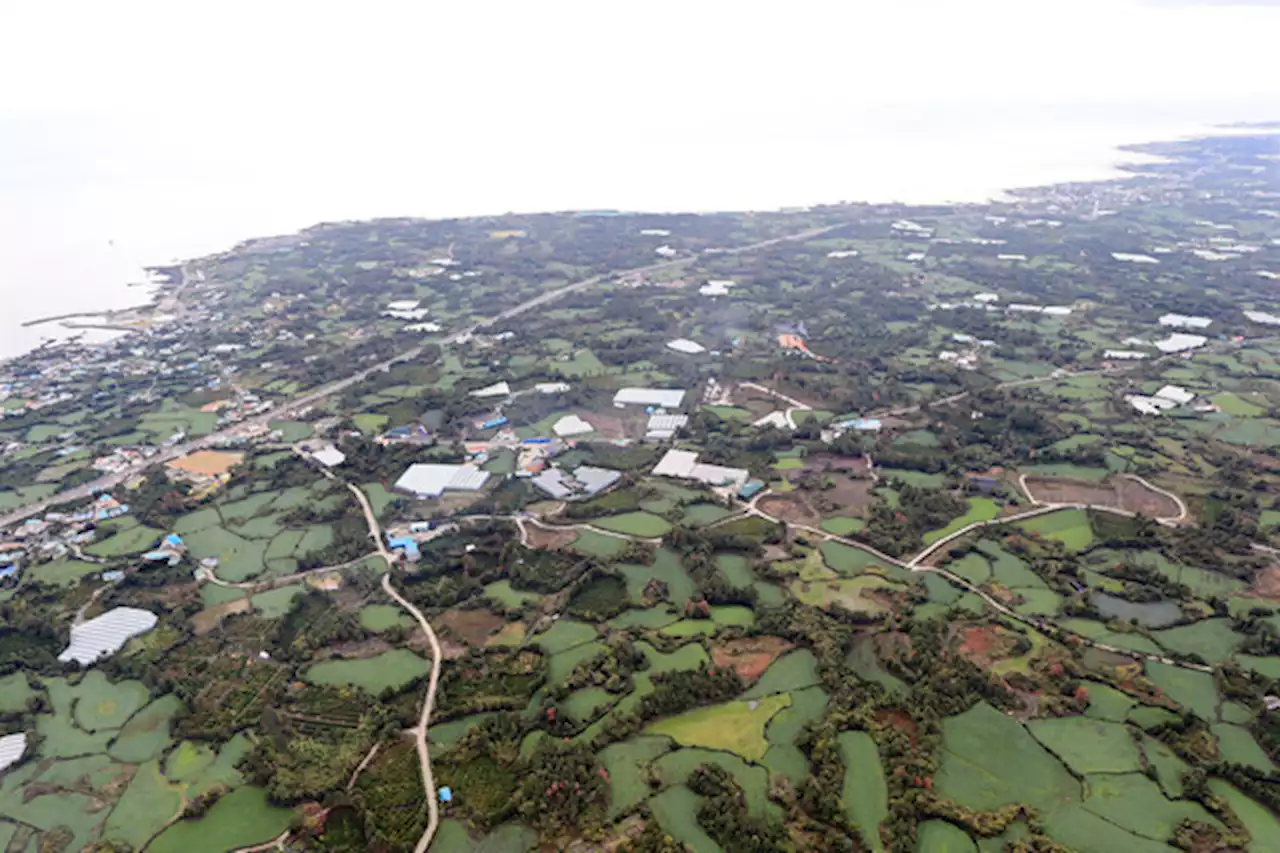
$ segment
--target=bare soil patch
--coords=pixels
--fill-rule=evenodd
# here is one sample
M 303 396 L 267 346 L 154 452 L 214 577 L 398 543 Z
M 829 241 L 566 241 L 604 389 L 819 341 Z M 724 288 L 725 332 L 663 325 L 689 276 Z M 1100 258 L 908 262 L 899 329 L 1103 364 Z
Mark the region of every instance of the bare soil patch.
M 1255 579 L 1254 584 L 1250 591 L 1251 595 L 1255 597 L 1273 600 L 1280 600 L 1280 567 L 1274 566 L 1269 566 L 1259 571 Z
M 470 646 L 483 646 L 487 640 L 503 626 L 505 620 L 500 616 L 487 609 L 477 608 L 475 609 L 456 609 L 445 612 L 438 618 L 438 622 L 452 635 Z
M 618 439 L 627 438 L 627 424 L 624 419 L 612 414 L 590 412 L 581 414 L 582 419 L 595 428 L 595 438 Z M 639 425 L 641 435 L 643 432 L 643 425 Z
M 1178 516 L 1178 507 L 1171 498 L 1153 491 L 1139 482 L 1125 478 L 1118 478 L 1109 482 L 1094 483 L 1063 478 L 1028 477 L 1025 482 L 1028 490 L 1035 500 L 1047 503 L 1078 503 L 1112 507 L 1158 518 L 1169 518 Z
M 576 537 L 576 533 L 571 530 L 548 530 L 529 523 L 526 527 L 530 547 L 549 550 L 565 547 L 572 543 Z
M 226 602 L 206 609 L 192 616 L 193 631 L 198 635 L 204 635 L 215 629 L 226 617 L 236 614 L 249 612 L 252 608 L 248 598 L 243 598 Z
M 918 725 L 908 712 L 897 709 L 881 709 L 875 713 L 875 719 L 883 725 L 888 725 L 908 735 L 912 743 L 915 743 L 918 735 Z
M 792 523 L 813 526 L 821 521 L 822 516 L 803 495 L 792 495 L 770 495 L 760 500 L 758 507 L 766 514 Z
M 792 644 L 783 638 L 772 636 L 762 636 L 732 640 L 712 648 L 712 659 L 717 667 L 732 667 L 745 681 L 755 681 L 779 655 L 792 648 Z
M 823 504 L 828 502 L 836 507 L 835 511 L 840 513 L 860 516 L 866 514 L 875 499 L 873 492 L 876 483 L 868 479 L 854 479 L 841 475 L 835 475 L 831 477 L 835 487 L 820 492 Z
M 485 644 L 488 647 L 508 645 L 518 645 L 524 638 L 527 628 L 522 620 L 505 624 L 498 632 L 489 637 Z
M 804 471 L 809 472 L 817 472 L 836 471 L 850 474 L 854 476 L 870 476 L 870 467 L 866 456 L 848 457 L 825 453 L 807 455 L 804 460 Z

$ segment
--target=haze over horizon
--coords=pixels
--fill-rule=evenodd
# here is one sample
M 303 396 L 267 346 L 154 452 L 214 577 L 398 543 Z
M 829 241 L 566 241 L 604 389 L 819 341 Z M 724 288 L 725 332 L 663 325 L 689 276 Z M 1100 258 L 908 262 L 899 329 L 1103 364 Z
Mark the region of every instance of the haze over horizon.
M 24 84 L 0 90 L 0 223 L 17 249 L 0 260 L 5 356 L 29 348 L 52 329 L 11 331 L 18 321 L 47 313 L 135 304 L 143 294 L 120 286 L 138 278 L 137 265 L 216 251 L 248 237 L 294 230 L 325 220 L 407 215 L 436 216 L 599 207 L 659 210 L 751 209 L 847 200 L 966 201 L 1029 184 L 1110 176 L 1118 145 L 1182 136 L 1216 123 L 1280 119 L 1280 81 L 1268 66 L 1271 34 L 1280 30 L 1280 5 L 1123 1 L 1041 5 L 992 0 L 955 7 L 941 2 L 896 6 L 801 4 L 786 13 L 727 4 L 617 6 L 581 3 L 419 6 L 380 3 L 358 15 L 296 4 L 225 4 L 201 10 L 154 3 L 0 10 L 0 71 Z

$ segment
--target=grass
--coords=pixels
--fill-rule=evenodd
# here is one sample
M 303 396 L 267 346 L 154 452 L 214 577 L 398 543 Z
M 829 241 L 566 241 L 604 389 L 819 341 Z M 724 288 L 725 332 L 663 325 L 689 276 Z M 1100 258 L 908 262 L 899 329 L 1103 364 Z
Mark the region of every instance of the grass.
M 1229 660 L 1245 638 L 1231 629 L 1231 622 L 1227 619 L 1208 619 L 1192 624 L 1153 632 L 1152 636 L 1161 646 L 1171 651 L 1186 654 L 1196 654 L 1211 663 L 1218 663 Z
M 120 526 L 114 534 L 85 548 L 86 552 L 95 556 L 109 558 L 141 553 L 152 548 L 163 535 L 161 531 L 136 523 L 125 526 Z
M 674 785 L 648 800 L 652 811 L 662 829 L 678 841 L 686 845 L 691 853 L 723 853 L 722 848 L 703 831 L 696 818 L 701 799 L 684 785 Z
M 38 695 L 30 686 L 24 673 L 16 672 L 0 678 L 0 714 L 19 713 L 25 711 L 29 701 Z
M 366 436 L 377 435 L 385 428 L 389 420 L 389 416 L 381 414 L 363 413 L 353 415 L 352 420 L 356 429 Z
M 1070 550 L 1080 551 L 1085 549 L 1094 542 L 1094 535 L 1087 513 L 1080 509 L 1069 509 L 1049 513 L 1020 522 L 1018 526 L 1025 531 L 1060 541 Z
M 616 701 L 618 697 L 597 686 L 576 691 L 564 699 L 561 706 L 567 714 L 580 724 L 590 721 Z
M 1166 799 L 1158 784 L 1137 771 L 1133 773 L 1092 775 L 1085 778 L 1086 797 L 1081 807 L 1083 811 L 1130 832 L 1142 839 L 1164 839 L 1172 837 L 1178 825 L 1185 820 L 1195 820 L 1220 826 L 1201 805 L 1189 801 L 1173 802 Z M 1075 827 L 1084 828 L 1094 825 L 1092 821 L 1076 820 Z M 1090 849 L 1073 838 L 1075 849 Z
M 883 480 L 890 480 L 897 479 L 908 485 L 929 488 L 938 488 L 944 485 L 946 480 L 944 475 L 906 469 L 878 468 Z
M 502 580 L 487 585 L 484 589 L 484 595 L 510 609 L 519 609 L 529 602 L 538 600 L 540 596 L 536 593 L 517 590 L 512 587 L 509 580 Z
M 734 511 L 712 503 L 698 503 L 683 507 L 682 522 L 688 526 L 701 527 L 708 525 L 734 514 Z
M 758 761 L 762 759 L 769 746 L 764 734 L 765 728 L 774 715 L 791 703 L 790 694 L 780 694 L 758 700 L 738 701 L 702 708 L 655 722 L 645 730 L 647 734 L 668 736 L 683 745 L 725 750 L 740 755 L 750 761 Z
M 1022 802 L 1043 810 L 1050 810 L 1079 797 L 1079 785 L 1063 765 L 1038 743 L 1019 722 L 981 701 L 965 713 L 942 720 L 943 750 L 934 786 L 941 796 L 948 797 L 969 808 L 977 810 L 996 809 L 1006 804 Z
M 617 556 L 627 547 L 627 540 L 590 530 L 584 529 L 579 531 L 577 537 L 572 544 L 573 548 L 589 556 L 593 556 L 607 560 Z
M 1270 774 L 1276 767 L 1246 728 L 1236 725 L 1223 723 L 1211 726 L 1211 730 L 1217 738 L 1220 758 L 1225 761 L 1250 766 L 1265 774 Z
M 252 606 L 263 618 L 272 619 L 283 618 L 290 610 L 294 599 L 303 592 L 300 586 L 294 585 L 254 594 L 251 599 Z
M 833 570 L 842 575 L 849 576 L 859 574 L 871 567 L 882 565 L 882 561 L 869 552 L 862 549 L 849 546 L 841 543 L 828 540 L 823 542 L 820 546 L 820 551 L 825 561 Z
M 782 656 L 775 660 L 753 686 L 743 694 L 744 698 L 751 699 L 797 690 L 815 685 L 820 682 L 813 653 L 806 649 L 799 649 Z
M 31 567 L 29 571 L 29 575 L 43 584 L 62 587 L 73 586 L 79 582 L 85 576 L 98 573 L 103 569 L 102 565 L 71 559 L 61 559 L 52 562 Z
M 570 676 L 577 665 L 604 651 L 605 647 L 602 643 L 593 641 L 579 645 L 551 655 L 548 664 L 547 676 L 549 683 L 555 684 L 565 680 Z
M 597 638 L 597 630 L 591 625 L 567 619 L 560 619 L 554 623 L 550 629 L 538 635 L 536 639 L 537 645 L 549 654 L 556 654 L 586 643 L 593 641 Z
M 395 649 L 371 658 L 359 660 L 326 660 L 312 666 L 304 673 L 304 678 L 311 683 L 322 685 L 348 685 L 358 687 L 376 697 L 387 689 L 398 689 L 430 672 L 430 664 L 415 654 L 405 649 Z
M 361 626 L 366 630 L 374 632 L 382 632 L 395 627 L 410 627 L 413 623 L 405 613 L 397 606 L 379 604 L 377 605 L 369 605 L 362 608 L 359 615 Z
M 110 755 L 117 760 L 132 763 L 141 763 L 157 757 L 171 745 L 170 728 L 171 721 L 184 707 L 183 702 L 175 694 L 168 694 L 153 701 L 132 717 L 111 743 L 109 749 Z
M 145 685 L 137 681 L 123 681 L 111 684 L 100 670 L 93 670 L 73 689 L 74 703 L 74 719 L 77 726 L 90 733 L 118 729 L 149 700 L 149 694 Z
M 640 641 L 634 647 L 645 656 L 649 666 L 649 675 L 665 673 L 681 670 L 694 670 L 705 664 L 709 664 L 710 660 L 704 647 L 698 643 L 690 643 L 679 647 L 676 651 L 669 653 L 662 653 L 646 642 Z
M 598 753 L 599 761 L 609 775 L 610 799 L 609 812 L 610 818 L 615 818 L 640 804 L 649 794 L 650 790 L 645 777 L 645 770 L 649 764 L 670 750 L 670 742 L 666 737 L 640 736 L 624 742 L 612 744 Z
M 181 791 L 164 777 L 157 761 L 153 760 L 140 765 L 120 800 L 111 811 L 102 837 L 111 841 L 121 841 L 140 851 L 182 809 L 183 799 Z
M 651 538 L 661 537 L 671 530 L 670 523 L 658 516 L 642 511 L 636 511 L 597 519 L 589 521 L 593 525 L 603 529 L 638 537 Z
M 1218 701 L 1218 697 L 1212 674 L 1185 669 L 1156 661 L 1148 661 L 1146 665 L 1148 678 L 1168 697 L 1206 721 L 1215 719 Z
M 1254 404 L 1231 392 L 1222 392 L 1210 398 L 1211 402 L 1216 405 L 1225 413 L 1237 417 L 1257 417 L 1266 414 L 1266 408 Z
M 945 537 L 971 524 L 992 520 L 999 515 L 1000 507 L 993 499 L 982 497 L 968 498 L 969 508 L 965 514 L 953 520 L 943 528 L 925 533 L 922 540 L 927 545 Z
M 847 536 L 860 531 L 865 528 L 865 523 L 862 519 L 842 516 L 835 516 L 822 519 L 819 526 L 823 531 L 840 536 Z
M 860 829 L 864 842 L 874 851 L 884 851 L 879 830 L 880 825 L 888 815 L 887 789 L 877 748 L 870 735 L 863 731 L 840 732 L 838 740 L 842 760 L 845 766 L 842 800 L 847 815 Z
M 617 566 L 618 570 L 627 581 L 628 593 L 633 601 L 640 601 L 643 596 L 644 589 L 650 579 L 656 579 L 668 585 L 668 599 L 678 607 L 693 597 L 695 590 L 694 584 L 684 568 L 678 555 L 666 548 L 660 548 L 656 553 L 653 564 L 649 566 L 632 565 L 628 564 Z
M 654 774 L 662 783 L 669 784 L 685 781 L 701 765 L 717 765 L 729 773 L 742 788 L 749 815 L 779 823 L 783 816 L 781 810 L 768 800 L 769 776 L 764 767 L 752 764 L 731 753 L 700 748 L 682 748 L 669 753 L 658 760 L 653 766 Z
M 849 579 L 822 581 L 793 580 L 790 586 L 791 593 L 803 603 L 824 608 L 836 602 L 849 610 L 873 614 L 887 612 L 890 608 L 888 604 L 864 594 L 869 591 L 884 589 L 888 590 L 901 589 L 900 585 L 876 576 L 865 576 Z
M 1223 798 L 1245 827 L 1251 837 L 1253 849 L 1260 850 L 1280 850 L 1280 819 L 1229 783 L 1219 779 L 1209 779 L 1208 786 L 1212 793 Z
M 1030 721 L 1026 726 L 1035 738 L 1079 775 L 1094 773 L 1120 773 L 1139 770 L 1140 766 L 1140 755 L 1124 723 L 1101 721 L 1083 717 L 1066 717 Z
M 916 853 L 977 853 L 978 849 L 972 839 L 962 830 L 955 825 L 942 820 L 928 820 L 918 825 Z
M 273 806 L 267 800 L 265 792 L 258 788 L 243 787 L 219 799 L 202 819 L 180 821 L 163 832 L 147 849 L 149 853 L 219 853 L 267 841 L 286 829 L 293 818 L 293 811 Z

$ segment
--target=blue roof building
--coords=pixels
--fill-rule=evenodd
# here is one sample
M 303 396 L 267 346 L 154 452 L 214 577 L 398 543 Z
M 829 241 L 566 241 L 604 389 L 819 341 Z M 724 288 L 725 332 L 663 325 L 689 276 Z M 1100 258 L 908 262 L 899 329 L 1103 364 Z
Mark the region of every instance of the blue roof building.
M 438 795 L 441 803 L 447 803 L 451 802 L 453 795 L 450 787 L 444 786 L 439 789 Z
M 407 537 L 388 537 L 388 547 L 392 550 L 402 550 L 406 558 L 412 561 L 417 561 L 420 556 L 420 552 L 417 542 L 411 538 Z
M 753 479 L 743 484 L 739 489 L 737 494 L 740 499 L 747 500 L 751 498 L 765 488 L 765 482 L 761 480 L 757 480 Z
M 177 547 L 182 547 L 184 543 L 181 537 L 175 533 L 170 533 L 164 537 L 163 544 L 168 546 Z

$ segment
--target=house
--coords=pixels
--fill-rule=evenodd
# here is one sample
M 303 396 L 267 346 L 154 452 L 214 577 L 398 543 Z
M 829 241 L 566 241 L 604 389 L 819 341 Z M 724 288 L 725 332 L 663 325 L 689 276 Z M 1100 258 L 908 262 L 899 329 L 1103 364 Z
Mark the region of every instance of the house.
M 1165 339 L 1154 344 L 1161 352 L 1168 354 L 1192 350 L 1205 345 L 1209 339 L 1200 335 L 1181 333 L 1172 333 Z
M 478 398 L 503 397 L 511 395 L 510 383 L 502 381 L 471 392 L 470 396 Z
M 763 428 L 790 429 L 791 426 L 787 419 L 785 412 L 779 411 L 775 411 L 754 421 L 752 425 Z
M 579 416 L 571 414 L 560 419 L 553 425 L 552 429 L 556 436 L 564 438 L 594 432 L 594 427 Z
M 554 394 L 568 392 L 570 389 L 570 384 L 562 382 L 553 382 L 549 383 L 543 383 L 535 384 L 534 389 L 541 394 Z
M 699 354 L 706 351 L 705 347 L 693 341 L 687 339 L 679 338 L 668 342 L 666 345 L 668 349 L 685 354 Z
M 973 296 L 973 301 L 981 303 L 993 303 L 999 300 L 998 294 L 994 293 L 980 293 Z
M 1112 252 L 1111 254 L 1114 260 L 1125 262 L 1143 264 L 1155 264 L 1159 263 L 1158 259 L 1142 254 Z
M 409 493 L 418 498 L 438 498 L 446 491 L 475 491 L 481 489 L 491 475 L 470 464 L 414 464 L 409 467 L 393 485 L 396 490 Z
M 661 389 L 630 387 L 618 390 L 613 399 L 614 407 L 623 407 L 627 405 L 637 405 L 652 406 L 667 409 L 678 409 L 686 392 L 680 389 Z
M 1139 351 L 1127 350 L 1119 350 L 1109 349 L 1104 352 L 1104 358 L 1116 360 L 1139 360 L 1147 358 L 1147 354 Z
M 860 253 L 856 250 L 833 250 L 827 253 L 826 257 L 833 259 L 840 259 L 857 257 Z
M 672 438 L 678 430 L 682 428 L 688 423 L 689 417 L 683 414 L 668 414 L 664 412 L 656 412 L 648 418 L 646 430 L 646 438 L 653 440 L 666 440 Z
M 326 468 L 332 468 L 342 464 L 346 458 L 345 454 L 332 445 L 328 445 L 311 453 L 311 458 Z
M 549 468 L 529 481 L 541 491 L 556 499 L 572 499 L 594 495 L 613 485 L 622 477 L 621 471 L 582 465 L 569 472 L 558 468 Z
M 1280 325 L 1280 316 L 1264 312 L 1256 311 L 1245 311 L 1244 314 L 1247 319 L 1252 322 L 1265 325 Z
M 765 488 L 766 484 L 763 480 L 753 479 L 743 484 L 738 490 L 737 495 L 739 499 L 745 500 L 749 500 Z
M 728 295 L 730 289 L 736 285 L 736 282 L 729 280 L 708 280 L 707 283 L 699 288 L 699 292 L 704 295 L 719 296 Z
M 388 536 L 388 547 L 392 552 L 400 551 L 407 560 L 411 562 L 417 562 L 420 557 L 420 551 L 417 542 L 410 537 L 394 537 Z
M 1173 408 L 1178 404 L 1165 398 L 1140 395 L 1128 395 L 1123 398 L 1135 409 L 1142 414 L 1159 415 L 1165 410 Z
M 739 489 L 749 479 L 749 472 L 745 469 L 703 464 L 697 463 L 698 453 L 674 449 L 667 452 L 651 472 L 655 476 L 665 476 L 680 479 L 689 479 L 699 481 L 712 486 L 732 486 Z
M 1208 327 L 1213 322 L 1211 318 L 1184 315 L 1173 313 L 1169 313 L 1161 316 L 1158 321 L 1161 326 L 1176 328 L 1188 328 L 1203 329 Z
M 1156 392 L 1155 396 L 1172 401 L 1175 405 L 1184 405 L 1190 402 L 1194 399 L 1196 395 L 1188 390 L 1179 386 L 1171 385 L 1166 385 Z

